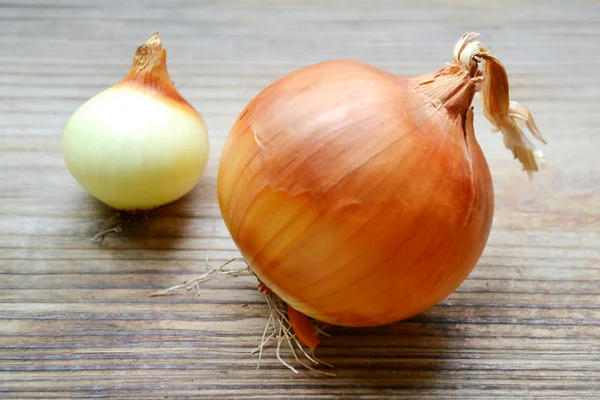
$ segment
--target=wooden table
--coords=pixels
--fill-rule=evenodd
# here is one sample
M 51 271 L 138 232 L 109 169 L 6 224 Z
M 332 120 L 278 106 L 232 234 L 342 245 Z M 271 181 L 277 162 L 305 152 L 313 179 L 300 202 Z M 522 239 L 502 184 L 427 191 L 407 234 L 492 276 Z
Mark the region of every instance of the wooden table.
M 562 398 L 600 398 L 600 166 L 596 158 L 600 152 L 600 3 L 594 1 L 547 2 L 543 1 L 327 1 L 148 1 L 2 0 L 0 10 L 0 398 L 209 398 L 213 399 Z M 548 167 L 530 183 L 482 115 L 480 100 L 476 100 L 476 133 L 492 169 L 497 199 L 493 231 L 483 257 L 467 281 L 440 305 L 403 323 L 375 329 L 333 329 L 316 354 L 336 366 L 336 379 L 301 369 L 297 376 L 279 363 L 268 348 L 257 371 L 257 357 L 249 353 L 259 342 L 268 311 L 252 277 L 218 277 L 195 288 L 167 297 L 148 297 L 152 293 L 204 273 L 206 255 L 214 266 L 238 255 L 221 219 L 215 196 L 217 162 L 227 134 L 242 107 L 265 85 L 300 66 L 332 58 L 356 58 L 408 76 L 436 70 L 451 58 L 453 44 L 466 29 L 483 33 L 482 41 L 505 62 L 511 79 L 513 98 L 530 107 L 550 144 L 544 147 Z M 170 72 L 181 93 L 204 115 L 211 134 L 211 158 L 204 177 L 192 194 L 143 220 L 123 226 L 123 232 L 108 234 L 101 243 L 91 240 L 112 213 L 85 193 L 66 170 L 61 153 L 61 133 L 67 118 L 83 101 L 125 76 L 136 47 L 158 29 L 168 50 Z

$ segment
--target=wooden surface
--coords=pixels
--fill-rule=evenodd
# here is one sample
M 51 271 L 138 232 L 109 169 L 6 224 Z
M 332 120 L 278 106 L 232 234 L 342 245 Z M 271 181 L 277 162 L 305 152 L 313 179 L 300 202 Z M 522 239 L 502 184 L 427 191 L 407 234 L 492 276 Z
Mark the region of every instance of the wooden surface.
M 1 0 L 0 15 L 0 398 L 139 398 L 286 399 L 487 398 L 600 398 L 600 167 L 596 157 L 600 154 L 600 4 L 596 1 L 469 1 L 465 0 L 393 1 L 302 1 L 298 0 L 208 1 L 149 1 Z M 477 98 L 475 130 L 492 169 L 497 199 L 493 231 L 482 259 L 467 281 L 442 304 L 406 322 L 377 329 L 334 329 L 316 355 L 336 366 L 337 378 L 325 377 L 302 369 L 297 376 L 278 363 L 270 349 L 256 370 L 257 358 L 250 353 L 261 337 L 267 309 L 253 279 L 221 277 L 201 285 L 199 297 L 194 290 L 169 297 L 150 298 L 149 294 L 204 273 L 206 253 L 214 265 L 238 255 L 220 218 L 215 195 L 216 168 L 225 137 L 241 109 L 264 85 L 302 65 L 333 58 L 357 58 L 408 76 L 433 71 L 451 59 L 453 44 L 466 29 L 483 33 L 482 41 L 504 61 L 511 78 L 513 98 L 530 107 L 550 145 L 544 147 L 549 166 L 530 183 L 483 117 Z M 123 227 L 123 233 L 108 235 L 101 244 L 90 240 L 112 213 L 82 191 L 65 168 L 61 153 L 61 131 L 69 115 L 87 98 L 118 81 L 127 71 L 136 47 L 158 29 L 169 52 L 170 74 L 183 95 L 204 115 L 211 134 L 211 158 L 203 180 L 191 195 L 141 221 Z

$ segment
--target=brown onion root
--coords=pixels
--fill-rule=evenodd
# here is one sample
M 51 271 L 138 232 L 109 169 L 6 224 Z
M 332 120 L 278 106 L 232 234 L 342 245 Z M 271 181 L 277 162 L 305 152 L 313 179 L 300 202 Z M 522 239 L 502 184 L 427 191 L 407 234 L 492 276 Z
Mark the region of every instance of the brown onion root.
M 256 349 L 252 351 L 252 354 L 259 353 L 257 369 L 259 368 L 261 357 L 262 359 L 263 348 L 269 343 L 271 339 L 275 339 L 277 343 L 276 348 L 276 356 L 281 363 L 295 373 L 299 371 L 284 360 L 281 356 L 281 349 L 282 345 L 287 344 L 293 356 L 298 363 L 308 369 L 327 376 L 336 376 L 335 373 L 318 369 L 311 366 L 301 360 L 302 356 L 315 365 L 324 365 L 333 368 L 333 365 L 327 363 L 315 357 L 314 353 L 311 349 L 305 350 L 303 345 L 298 339 L 293 329 L 287 313 L 287 304 L 276 295 L 272 291 L 269 295 L 265 295 L 270 312 L 270 316 L 265 327 L 261 343 Z M 319 325 L 315 323 L 315 332 L 322 334 L 327 335 Z M 271 328 L 271 334 L 266 335 Z M 301 352 L 299 357 L 297 351 Z
M 107 234 L 112 233 L 121 233 L 124 225 L 132 224 L 142 220 L 149 220 L 152 213 L 160 209 L 160 206 L 145 210 L 116 210 L 105 222 L 101 230 L 90 239 L 94 241 L 102 242 Z
M 322 365 L 333 368 L 333 366 L 316 358 L 313 351 L 304 347 L 293 330 L 287 311 L 287 304 L 259 281 L 259 290 L 265 297 L 269 310 L 269 317 L 263 332 L 260 344 L 250 354 L 258 354 L 257 370 L 259 368 L 264 349 L 272 341 L 276 342 L 275 354 L 279 362 L 295 373 L 299 372 L 294 366 L 284 360 L 282 353 L 282 348 L 288 347 L 291 354 L 298 364 L 308 369 L 327 376 L 336 376 L 335 373 L 318 369 L 303 361 L 304 359 L 314 366 Z M 189 290 L 196 288 L 198 294 L 200 294 L 199 284 L 219 275 L 227 275 L 235 277 L 252 273 L 248 265 L 242 268 L 228 269 L 227 266 L 235 262 L 245 262 L 244 258 L 234 258 L 224 263 L 217 269 L 210 267 L 206 258 L 207 272 L 195 278 L 185 282 L 151 294 L 150 297 L 157 297 L 174 295 L 174 291 L 182 289 Z M 325 326 L 316 321 L 312 321 L 316 333 L 320 335 L 329 336 L 324 330 Z
M 483 82 L 480 87 L 485 117 L 492 123 L 496 131 L 502 132 L 505 145 L 521 163 L 525 172 L 531 177 L 534 172 L 538 171 L 544 162 L 543 154 L 526 135 L 519 125 L 522 121 L 534 138 L 546 144 L 545 140 L 537 127 L 529 109 L 509 99 L 509 85 L 508 78 L 505 68 L 498 58 L 493 55 L 475 39 L 479 37 L 479 33 L 465 33 L 457 43 L 454 50 L 454 64 L 462 67 L 468 72 L 475 82 Z M 478 65 L 483 60 L 483 71 L 478 71 Z
M 122 230 L 122 225 L 131 222 L 131 218 L 125 219 L 126 220 L 121 219 L 121 212 L 117 211 L 110 217 L 107 220 L 100 231 L 93 236 L 91 240 L 94 241 L 102 242 L 105 236 L 111 232 L 120 233 Z

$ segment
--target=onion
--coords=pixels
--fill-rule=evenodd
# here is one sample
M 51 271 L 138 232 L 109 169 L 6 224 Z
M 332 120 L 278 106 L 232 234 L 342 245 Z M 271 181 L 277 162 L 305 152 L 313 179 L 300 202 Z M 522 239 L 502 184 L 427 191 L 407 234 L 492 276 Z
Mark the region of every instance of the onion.
M 166 51 L 162 48 L 160 35 L 156 32 L 145 44 L 137 49 L 130 72 L 121 82 L 91 98 L 74 113 L 66 124 L 63 137 L 63 153 L 67 166 L 74 177 L 88 192 L 106 204 L 119 210 L 144 210 L 154 208 L 176 200 L 192 190 L 199 180 L 207 163 L 208 153 L 208 137 L 205 125 L 200 115 L 176 90 L 168 75 L 166 64 Z
M 529 174 L 539 169 L 539 153 L 517 123 L 520 119 L 537 139 L 543 140 L 527 108 L 508 100 L 508 79 L 502 63 L 474 39 L 479 35 L 466 33 L 456 45 L 453 62 L 437 72 L 413 78 L 402 77 L 358 61 L 330 61 L 299 69 L 267 87 L 248 104 L 234 125 L 224 147 L 218 175 L 218 201 L 229 232 L 252 271 L 269 288 L 295 310 L 317 320 L 336 325 L 362 327 L 389 324 L 420 313 L 444 299 L 460 285 L 480 258 L 490 232 L 494 206 L 494 195 L 489 168 L 474 135 L 472 98 L 481 89 L 485 115 L 502 134 L 506 145 Z M 294 312 L 290 319 L 299 337 L 307 337 L 305 323 Z

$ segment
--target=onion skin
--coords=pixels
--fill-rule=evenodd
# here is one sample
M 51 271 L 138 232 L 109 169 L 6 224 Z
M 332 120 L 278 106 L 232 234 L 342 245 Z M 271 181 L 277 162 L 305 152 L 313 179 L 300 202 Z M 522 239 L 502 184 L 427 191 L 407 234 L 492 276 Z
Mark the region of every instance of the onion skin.
M 360 62 L 334 61 L 303 68 L 268 87 L 249 104 L 236 123 L 226 144 L 219 173 L 219 200 L 229 229 L 242 254 L 261 281 L 294 308 L 318 320 L 343 326 L 369 326 L 386 324 L 412 316 L 432 306 L 450 294 L 466 277 L 479 259 L 489 235 L 493 212 L 493 190 L 488 166 L 473 133 L 469 93 L 465 95 L 464 114 L 452 114 L 436 106 L 413 88 L 413 82 Z
M 302 68 L 273 83 L 256 96 L 240 114 L 224 146 L 218 177 L 218 197 L 223 217 L 233 239 L 257 278 L 294 309 L 312 318 L 334 325 L 360 327 L 384 325 L 412 317 L 446 298 L 463 282 L 479 260 L 490 234 L 494 208 L 494 194 L 489 168 L 474 135 L 472 101 L 483 82 L 484 111 L 492 123 L 502 131 L 505 144 L 529 174 L 538 170 L 537 151 L 514 120 L 523 119 L 536 138 L 543 140 L 528 109 L 508 99 L 508 80 L 502 63 L 475 40 L 478 34 L 465 33 L 455 47 L 454 62 L 440 71 L 409 79 L 357 61 L 330 61 Z M 482 59 L 486 61 L 483 72 L 477 68 Z
M 202 117 L 177 91 L 169 78 L 166 66 L 166 51 L 160 46 L 160 38 L 156 33 L 145 45 L 138 48 L 130 72 L 121 82 L 91 98 L 74 113 L 66 124 L 63 139 L 63 153 L 67 167 L 76 180 L 92 195 L 112 208 L 130 211 L 152 209 L 179 199 L 193 189 L 200 179 L 208 160 L 208 134 Z

